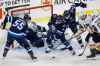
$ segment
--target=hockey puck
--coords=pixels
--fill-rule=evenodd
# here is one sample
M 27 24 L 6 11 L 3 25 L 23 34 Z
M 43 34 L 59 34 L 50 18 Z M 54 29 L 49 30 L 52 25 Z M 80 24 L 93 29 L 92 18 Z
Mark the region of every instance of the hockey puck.
M 53 56 L 52 55 L 52 59 L 55 59 L 57 57 Z

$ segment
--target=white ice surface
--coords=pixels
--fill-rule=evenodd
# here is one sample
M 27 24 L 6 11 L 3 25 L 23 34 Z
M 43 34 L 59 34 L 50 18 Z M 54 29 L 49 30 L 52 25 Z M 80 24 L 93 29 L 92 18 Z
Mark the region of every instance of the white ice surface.
M 68 50 L 63 51 L 59 51 L 57 50 L 50 52 L 52 53 L 46 54 L 45 55 L 44 48 L 38 48 L 40 49 L 36 48 L 33 48 L 33 50 L 36 57 L 37 55 L 38 59 L 36 62 L 32 61 L 24 49 L 11 49 L 8 54 L 6 58 L 4 60 L 2 57 L 2 52 L 3 48 L 0 49 L 0 66 L 100 66 L 100 56 L 98 56 L 97 55 L 96 60 L 88 60 L 86 57 L 87 54 L 88 56 L 89 52 L 88 47 L 86 50 L 84 55 L 80 57 L 78 56 L 77 56 L 79 52 L 77 52 L 81 49 L 80 48 L 76 40 L 74 38 L 71 43 L 71 44 L 74 48 L 77 53 L 77 55 L 73 56 L 71 54 Z M 50 58 L 53 56 L 57 57 L 54 59 Z M 82 37 L 84 38 L 86 34 L 83 34 Z
M 0 52 L 0 66 L 100 66 L 100 56 L 98 56 L 97 55 L 96 60 L 88 60 L 86 57 L 86 55 L 90 54 L 89 53 L 88 48 L 86 51 L 84 55 L 80 57 L 76 55 L 74 56 L 72 56 L 70 52 L 68 50 L 62 51 L 57 50 L 50 52 L 52 53 L 46 54 L 45 55 L 44 48 L 38 48 L 40 49 L 36 48 L 33 48 L 33 50 L 36 57 L 37 55 L 38 59 L 36 62 L 32 61 L 24 49 L 11 49 L 8 54 L 6 58 L 4 60 L 2 57 L 2 52 Z M 57 57 L 54 59 L 50 58 L 53 56 Z M 76 48 L 74 48 L 78 54 L 77 50 L 78 52 L 78 49 Z

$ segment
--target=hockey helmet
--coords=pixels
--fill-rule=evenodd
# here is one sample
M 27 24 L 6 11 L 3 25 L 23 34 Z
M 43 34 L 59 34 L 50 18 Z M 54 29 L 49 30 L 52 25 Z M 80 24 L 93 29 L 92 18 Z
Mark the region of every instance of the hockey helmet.
M 26 20 L 31 20 L 31 18 L 29 14 L 24 14 L 24 15 L 23 19 Z

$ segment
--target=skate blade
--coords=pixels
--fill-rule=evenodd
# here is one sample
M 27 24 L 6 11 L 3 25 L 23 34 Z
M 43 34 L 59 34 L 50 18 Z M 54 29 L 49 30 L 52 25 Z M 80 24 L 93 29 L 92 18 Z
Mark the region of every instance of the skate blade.
M 38 62 L 40 60 L 36 59 L 33 59 L 32 62 Z
M 92 57 L 94 58 L 87 58 L 87 60 L 96 60 L 96 57 Z

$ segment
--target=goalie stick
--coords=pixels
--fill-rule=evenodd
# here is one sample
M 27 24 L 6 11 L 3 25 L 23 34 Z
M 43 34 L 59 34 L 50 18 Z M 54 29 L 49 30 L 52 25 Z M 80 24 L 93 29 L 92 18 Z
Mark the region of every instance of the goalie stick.
M 82 56 L 84 53 L 88 44 L 89 43 L 87 43 L 84 48 L 83 51 L 77 56 Z
M 79 36 L 87 30 L 79 30 L 76 34 L 72 35 L 73 36 L 66 41 L 70 42 L 70 40 L 72 40 L 74 38 Z M 53 50 L 54 50 L 61 45 L 63 45 L 61 43 L 59 44 L 55 47 L 51 49 L 49 48 L 51 50 L 47 51 L 49 50 L 46 50 L 46 53 L 48 53 L 52 51 Z M 45 44 L 45 47 L 48 48 L 47 44 Z M 69 33 L 64 34 L 67 35 Z
M 81 35 L 83 32 L 83 31 L 81 32 L 76 34 L 72 36 L 72 37 L 67 40 L 67 42 L 70 42 L 71 39 L 72 41 L 72 39 L 77 37 Z M 58 44 L 57 46 L 52 49 L 54 50 L 62 44 Z M 65 35 L 67 35 L 66 33 Z M 86 31 L 84 31 L 84 32 L 85 32 Z
M 61 43 L 59 44 L 55 47 L 51 49 L 49 47 L 49 50 L 46 50 L 45 53 L 50 53 L 51 52 L 61 45 L 63 45 Z M 76 37 L 77 37 L 83 33 L 83 31 L 74 35 L 69 39 L 66 41 L 70 42 L 70 40 L 71 40 Z M 48 46 L 45 44 L 46 49 L 48 49 Z M 67 35 L 66 33 L 65 35 Z M 84 32 L 85 32 L 85 31 L 84 30 Z

